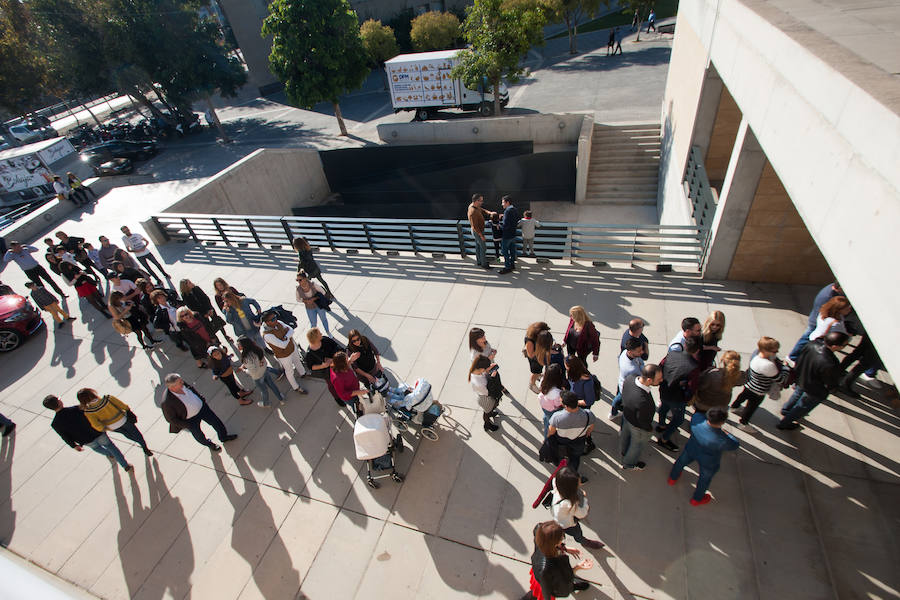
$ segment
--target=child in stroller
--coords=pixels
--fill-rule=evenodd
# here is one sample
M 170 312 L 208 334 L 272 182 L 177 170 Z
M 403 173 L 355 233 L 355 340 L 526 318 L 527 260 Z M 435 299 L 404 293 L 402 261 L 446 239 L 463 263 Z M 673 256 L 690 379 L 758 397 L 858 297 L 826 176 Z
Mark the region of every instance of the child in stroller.
M 419 425 L 422 436 L 432 441 L 437 441 L 438 435 L 434 426 L 438 418 L 444 411 L 442 405 L 433 399 L 431 395 L 431 384 L 422 378 L 418 378 L 412 386 L 402 382 L 397 388 L 391 388 L 387 400 L 387 407 L 399 429 L 406 429 L 410 423 Z
M 353 435 L 357 459 L 366 461 L 367 471 L 366 482 L 372 488 L 379 488 L 376 479 L 389 477 L 396 482 L 403 482 L 403 475 L 395 471 L 393 451 L 402 452 L 403 448 L 402 438 L 399 432 L 393 439 L 390 434 L 391 421 L 386 413 L 373 412 L 359 416 L 355 424 Z

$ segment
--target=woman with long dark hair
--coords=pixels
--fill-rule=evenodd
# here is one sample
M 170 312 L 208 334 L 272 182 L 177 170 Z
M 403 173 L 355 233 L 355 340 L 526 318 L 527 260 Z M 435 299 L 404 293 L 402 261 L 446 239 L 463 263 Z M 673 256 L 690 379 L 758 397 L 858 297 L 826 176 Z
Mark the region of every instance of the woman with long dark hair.
M 524 338 L 523 356 L 525 356 L 529 363 L 530 376 L 529 389 L 536 394 L 541 393 L 535 384 L 540 377 L 543 371 L 543 367 L 536 358 L 537 342 L 538 335 L 543 331 L 549 331 L 550 327 L 546 322 L 535 322 L 528 327 Z
M 182 279 L 179 283 L 179 289 L 185 305 L 195 312 L 205 317 L 208 321 L 210 332 L 214 334 L 221 332 L 227 342 L 233 343 L 233 341 L 227 334 L 225 329 L 226 323 L 215 311 L 209 297 L 200 287 L 195 285 L 190 279 Z
M 559 365 L 554 363 L 548 366 L 542 379 L 538 399 L 543 412 L 543 431 L 545 439 L 548 433 L 549 421 L 553 413 L 561 409 L 562 405 L 562 400 L 561 396 L 562 392 L 565 388 L 565 379 L 563 370 Z
M 361 383 L 370 388 L 383 376 L 383 369 L 380 360 L 380 354 L 372 342 L 358 330 L 352 329 L 348 335 L 347 352 L 351 360 L 351 365 Z
M 285 399 L 282 393 L 276 385 L 276 378 L 280 376 L 279 372 L 268 365 L 266 360 L 264 351 L 252 340 L 246 336 L 240 336 L 237 340 L 237 345 L 240 355 L 241 365 L 237 368 L 247 372 L 256 384 L 256 389 L 259 390 L 261 399 L 257 402 L 257 406 L 264 407 L 272 406 L 269 400 L 269 389 L 273 392 L 280 403 L 284 403 Z
M 317 279 L 322 285 L 326 293 L 332 298 L 335 298 L 328 285 L 322 276 L 320 267 L 315 260 L 311 246 L 304 237 L 298 237 L 293 240 L 292 245 L 298 254 L 298 272 L 303 271 L 308 277 Z
M 61 261 L 59 264 L 60 273 L 67 283 L 75 288 L 77 293 L 78 297 L 84 299 L 93 306 L 107 318 L 112 319 L 112 315 L 108 311 L 107 306 L 99 292 L 94 280 L 89 277 L 77 266 L 67 261 Z
M 473 362 L 477 356 L 482 356 L 488 359 L 493 365 L 491 377 L 487 379 L 488 389 L 491 397 L 500 398 L 503 393 L 509 393 L 503 385 L 499 373 L 499 367 L 496 363 L 495 359 L 497 352 L 488 342 L 484 330 L 475 326 L 469 333 L 469 346 Z
M 489 432 L 496 431 L 500 428 L 491 420 L 498 415 L 497 409 L 501 395 L 491 393 L 489 383 L 490 379 L 498 376 L 494 364 L 486 357 L 480 354 L 475 356 L 469 370 L 468 379 L 476 395 L 476 399 L 479 406 L 483 411 L 484 430 Z
M 531 561 L 530 581 L 529 592 L 521 600 L 552 600 L 552 598 L 566 597 L 576 591 L 586 590 L 589 586 L 588 582 L 577 577 L 575 573 L 580 570 L 587 570 L 593 568 L 593 561 L 589 558 L 585 558 L 573 568 L 570 564 L 568 554 L 578 559 L 581 555 L 580 551 L 567 548 L 564 543 L 565 531 L 556 521 L 547 521 L 537 525 L 534 530 L 534 538 L 535 546 Z
M 124 299 L 124 294 L 119 291 L 114 291 L 109 294 L 108 309 L 114 319 L 123 319 L 127 321 L 131 328 L 132 332 L 136 334 L 137 338 L 143 349 L 149 349 L 153 348 L 153 344 L 157 344 L 162 341 L 154 339 L 148 328 L 148 318 L 141 308 L 133 302 Z M 149 344 L 144 340 L 149 340 Z
M 598 549 L 605 546 L 602 542 L 588 539 L 584 537 L 579 521 L 587 516 L 589 509 L 588 498 L 582 487 L 582 479 L 576 471 L 569 467 L 564 467 L 558 471 L 552 483 L 553 494 L 550 508 L 554 519 L 575 541 L 590 549 Z

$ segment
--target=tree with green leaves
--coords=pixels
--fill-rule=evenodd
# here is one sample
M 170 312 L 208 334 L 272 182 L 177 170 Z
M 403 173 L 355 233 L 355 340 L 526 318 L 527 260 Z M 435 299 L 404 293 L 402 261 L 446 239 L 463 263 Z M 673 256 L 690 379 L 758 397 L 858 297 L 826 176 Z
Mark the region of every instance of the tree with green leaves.
M 370 71 L 367 53 L 361 40 L 357 16 L 347 0 L 274 0 L 269 6 L 269 16 L 263 21 L 262 36 L 272 36 L 272 48 L 269 58 L 270 70 L 284 83 L 287 96 L 291 103 L 309 109 L 319 102 L 328 100 L 332 103 L 341 134 L 348 135 L 339 106 L 339 95 L 361 86 Z
M 640 35 L 644 20 L 648 17 L 651 10 L 654 6 L 656 0 L 620 0 L 618 3 L 623 13 L 631 15 L 638 13 L 638 24 L 636 42 L 640 41 Z
M 459 77 L 470 89 L 477 89 L 485 80 L 492 86 L 494 97 L 494 113 L 499 115 L 501 110 L 500 99 L 500 86 L 503 79 L 515 82 L 525 69 L 519 63 L 533 45 L 543 45 L 543 28 L 546 18 L 540 9 L 520 4 L 508 4 L 501 0 L 475 0 L 474 4 L 467 8 L 465 21 L 463 27 L 466 40 L 471 47 L 459 52 L 460 63 L 452 70 L 453 77 Z
M 584 17 L 593 18 L 601 5 L 608 5 L 609 0 L 542 0 L 550 11 L 554 22 L 563 22 L 567 28 L 569 43 L 569 54 L 577 54 L 577 27 Z
M 411 30 L 410 35 L 413 48 L 418 51 L 428 51 L 449 49 L 457 46 L 460 36 L 460 20 L 453 14 L 448 12 L 428 11 L 414 18 L 411 23 Z
M 392 28 L 383 24 L 380 20 L 367 19 L 360 27 L 360 36 L 364 47 L 373 65 L 383 65 L 385 61 L 399 54 L 399 48 Z
M 1 0 L 0 5 L 0 106 L 13 113 L 28 112 L 45 93 L 47 78 L 46 63 L 32 42 L 35 33 L 31 17 L 26 6 L 17 0 Z

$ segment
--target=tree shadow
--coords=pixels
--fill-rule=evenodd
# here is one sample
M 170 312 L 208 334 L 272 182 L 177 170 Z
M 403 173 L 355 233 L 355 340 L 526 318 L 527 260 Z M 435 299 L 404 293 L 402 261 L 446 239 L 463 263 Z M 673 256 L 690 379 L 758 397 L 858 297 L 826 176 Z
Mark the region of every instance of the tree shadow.
M 548 61 L 540 68 L 563 72 L 605 72 L 627 67 L 646 66 L 656 66 L 670 63 L 671 47 L 656 47 L 647 47 L 627 52 L 620 55 L 609 56 L 599 53 L 557 57 Z

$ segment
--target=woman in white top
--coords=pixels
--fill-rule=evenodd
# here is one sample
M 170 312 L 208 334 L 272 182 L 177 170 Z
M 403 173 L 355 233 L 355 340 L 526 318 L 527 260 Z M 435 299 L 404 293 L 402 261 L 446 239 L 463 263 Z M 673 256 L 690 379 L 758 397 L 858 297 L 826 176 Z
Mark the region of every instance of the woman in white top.
M 468 379 L 477 396 L 477 402 L 483 411 L 484 429 L 489 432 L 497 431 L 499 428 L 491 419 L 499 414 L 496 409 L 499 403 L 500 395 L 496 393 L 492 394 L 490 388 L 495 386 L 490 385 L 489 380 L 498 377 L 496 367 L 489 358 L 479 354 L 474 358 L 469 372 Z
M 852 307 L 846 297 L 842 296 L 835 296 L 826 302 L 821 308 L 816 320 L 816 327 L 810 335 L 809 340 L 811 341 L 822 337 L 831 331 L 847 333 L 844 323 L 844 318 L 852 312 Z
M 490 360 L 493 364 L 493 374 L 488 380 L 490 391 L 490 395 L 499 398 L 504 394 L 508 392 L 503 385 L 498 371 L 499 367 L 496 363 L 495 359 L 497 352 L 489 343 L 486 339 L 486 335 L 483 329 L 477 327 L 470 329 L 469 338 L 470 357 L 473 361 L 477 356 L 483 356 Z
M 582 488 L 581 478 L 577 472 L 569 467 L 564 467 L 557 472 L 552 485 L 552 500 L 550 508 L 554 519 L 575 541 L 581 544 L 586 548 L 597 549 L 604 547 L 603 542 L 586 539 L 583 534 L 579 521 L 587 516 L 589 509 L 588 499 Z
M 327 317 L 327 313 L 324 302 L 327 300 L 326 292 L 318 284 L 312 283 L 305 273 L 297 273 L 296 279 L 298 283 L 296 290 L 296 297 L 298 301 L 303 303 L 306 309 L 311 328 L 317 327 L 317 320 L 321 319 L 322 325 L 329 337 L 331 336 Z
M 562 391 L 566 386 L 565 376 L 562 368 L 558 364 L 554 363 L 548 366 L 543 377 L 539 391 L 538 400 L 543 412 L 543 429 L 545 439 L 548 432 L 550 418 L 552 414 L 562 408 L 562 402 L 561 395 Z

